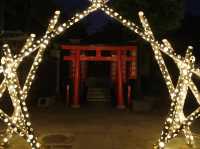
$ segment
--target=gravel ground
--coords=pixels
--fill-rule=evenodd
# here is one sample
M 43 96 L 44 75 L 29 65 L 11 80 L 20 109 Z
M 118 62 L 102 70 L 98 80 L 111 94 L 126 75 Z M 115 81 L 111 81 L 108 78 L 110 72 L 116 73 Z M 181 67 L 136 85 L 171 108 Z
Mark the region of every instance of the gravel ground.
M 31 117 L 33 126 L 36 132 L 40 139 L 47 135 L 56 134 L 63 135 L 67 136 L 68 140 L 68 146 L 61 147 L 56 149 L 152 149 L 152 145 L 156 142 L 159 137 L 163 124 L 164 120 L 166 116 L 158 110 L 140 113 L 132 111 L 126 110 L 121 111 L 116 109 L 105 106 L 95 106 L 83 107 L 79 109 L 71 109 L 67 108 L 60 104 L 51 107 L 47 109 L 42 109 L 36 108 L 30 109 Z M 167 146 L 166 149 L 189 149 L 190 147 L 186 146 L 185 143 L 184 138 L 181 136 L 171 141 Z M 23 139 L 19 137 L 16 137 L 11 140 L 11 143 L 8 149 L 29 149 L 29 148 Z M 196 121 L 192 126 L 192 130 L 195 134 L 196 148 L 200 149 L 200 138 L 198 135 L 198 131 L 200 135 L 200 121 Z

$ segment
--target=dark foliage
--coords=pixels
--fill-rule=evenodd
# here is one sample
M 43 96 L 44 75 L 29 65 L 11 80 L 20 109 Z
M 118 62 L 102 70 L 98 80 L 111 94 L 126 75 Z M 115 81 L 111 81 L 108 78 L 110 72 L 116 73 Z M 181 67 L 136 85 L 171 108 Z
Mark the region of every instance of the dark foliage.
M 118 10 L 122 14 L 135 22 L 138 20 L 138 11 L 144 11 L 145 14 L 151 23 L 153 29 L 154 28 L 155 29 L 157 33 L 161 33 L 172 30 L 180 26 L 182 20 L 184 16 L 184 1 L 182 0 L 161 0 L 163 1 L 157 0 L 114 0 L 112 2 L 113 7 Z

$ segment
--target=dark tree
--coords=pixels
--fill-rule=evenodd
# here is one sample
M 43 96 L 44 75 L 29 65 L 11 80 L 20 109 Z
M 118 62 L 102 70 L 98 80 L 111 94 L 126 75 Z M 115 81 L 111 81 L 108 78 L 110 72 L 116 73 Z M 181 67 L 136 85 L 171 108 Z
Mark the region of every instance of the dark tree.
M 184 1 L 182 0 L 113 0 L 111 3 L 115 9 L 119 11 L 124 16 L 134 21 L 134 22 L 138 21 L 138 11 L 144 11 L 144 12 L 150 23 L 153 29 L 155 29 L 158 34 L 175 29 L 180 26 L 182 20 L 184 15 Z

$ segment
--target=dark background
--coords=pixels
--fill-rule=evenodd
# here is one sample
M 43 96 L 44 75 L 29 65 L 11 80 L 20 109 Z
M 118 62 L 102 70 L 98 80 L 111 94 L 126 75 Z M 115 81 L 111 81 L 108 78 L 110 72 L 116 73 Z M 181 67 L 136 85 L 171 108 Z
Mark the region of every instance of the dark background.
M 1 10 L 0 8 L 1 19 L 0 23 L 1 29 L 8 30 L 22 30 L 28 32 L 36 30 L 36 31 L 46 26 L 48 18 L 52 14 L 55 9 L 60 9 L 62 12 L 63 18 L 68 18 L 72 16 L 77 11 L 85 9 L 89 4 L 88 0 L 48 0 L 50 1 L 45 0 L 41 1 L 37 0 L 33 1 L 34 0 L 11 0 L 7 1 L 5 0 L 1 0 L 1 6 L 0 4 Z M 195 27 L 199 25 L 200 9 L 200 2 L 197 0 L 186 0 L 181 2 L 184 3 L 184 15 L 182 21 L 182 26 L 187 29 L 190 28 L 192 31 L 199 28 Z M 103 26 L 108 23 L 110 19 L 101 13 L 96 12 L 89 17 L 89 21 L 87 23 L 86 28 L 88 35 L 98 31 L 103 29 Z M 148 13 L 145 15 L 149 16 L 148 12 L 145 8 L 147 4 L 137 4 L 142 6 L 134 10 L 134 6 L 130 6 L 130 8 L 133 7 L 132 13 L 136 12 L 140 9 Z M 114 4 L 115 9 L 117 5 L 115 0 L 109 2 L 110 5 Z M 129 13 L 128 18 L 130 15 L 130 10 L 127 9 L 128 8 L 124 3 L 124 7 L 125 7 Z M 159 1 L 154 1 L 157 2 L 152 6 L 157 8 L 156 4 Z M 170 2 L 173 4 L 178 3 L 175 1 Z M 128 0 L 127 4 L 128 3 L 135 0 Z M 157 14 L 160 13 L 161 10 L 158 9 Z M 124 11 L 123 6 L 120 10 Z M 123 2 L 126 3 L 127 0 Z M 166 5 L 166 7 L 171 7 Z M 32 25 L 34 25 L 34 30 Z M 154 2 L 149 2 L 152 3 Z M 178 11 L 178 7 L 177 10 Z

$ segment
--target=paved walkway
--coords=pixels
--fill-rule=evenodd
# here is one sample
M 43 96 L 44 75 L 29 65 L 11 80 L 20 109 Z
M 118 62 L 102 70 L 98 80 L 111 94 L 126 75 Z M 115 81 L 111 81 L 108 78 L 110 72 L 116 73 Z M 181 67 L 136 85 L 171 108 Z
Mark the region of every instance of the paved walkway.
M 63 134 L 71 138 L 71 142 L 69 142 L 69 147 L 59 148 L 60 149 L 152 149 L 152 146 L 159 137 L 165 116 L 160 111 L 156 110 L 152 112 L 144 113 L 138 113 L 126 110 L 124 111 L 120 111 L 115 109 L 104 107 L 105 108 L 96 106 L 88 108 L 74 109 L 67 109 L 63 106 L 59 105 L 46 109 L 37 109 L 31 110 L 32 119 L 34 128 L 40 138 L 45 135 L 52 134 Z M 166 149 L 190 149 L 184 143 L 184 139 L 180 137 L 181 138 L 174 139 L 169 145 Z M 13 140 L 11 144 L 10 149 L 29 149 L 23 141 L 24 140 L 16 136 Z M 200 146 L 198 147 L 200 141 L 197 132 L 200 132 L 199 120 L 193 125 L 193 131 L 196 135 L 197 148 L 200 148 Z

